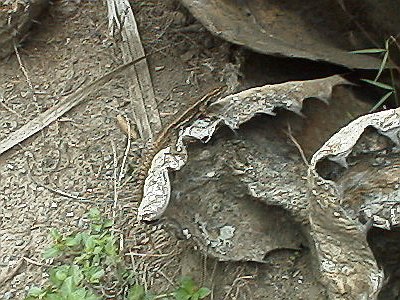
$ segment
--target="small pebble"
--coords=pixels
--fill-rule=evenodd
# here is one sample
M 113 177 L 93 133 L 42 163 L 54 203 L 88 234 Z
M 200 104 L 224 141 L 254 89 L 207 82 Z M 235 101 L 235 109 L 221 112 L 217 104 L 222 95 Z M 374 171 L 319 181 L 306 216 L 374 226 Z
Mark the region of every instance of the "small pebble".
M 10 170 L 14 170 L 15 168 L 15 166 L 11 164 L 7 164 L 6 167 Z
M 211 172 L 206 173 L 206 177 L 210 178 L 215 177 L 216 173 L 215 171 L 211 171 Z
M 11 299 L 13 295 L 12 292 L 8 291 L 6 292 L 5 292 L 2 298 L 3 300 L 7 300 Z

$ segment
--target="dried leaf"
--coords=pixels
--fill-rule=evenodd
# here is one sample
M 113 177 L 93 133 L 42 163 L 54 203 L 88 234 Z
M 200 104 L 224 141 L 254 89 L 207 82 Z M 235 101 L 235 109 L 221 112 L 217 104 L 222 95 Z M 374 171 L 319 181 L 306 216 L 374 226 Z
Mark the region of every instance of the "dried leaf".
M 346 157 L 349 155 L 352 149 L 361 135 L 368 126 L 371 126 L 377 129 L 379 133 L 391 139 L 395 144 L 400 145 L 400 109 L 398 108 L 379 112 L 363 116 L 355 120 L 335 134 L 314 154 L 311 160 L 311 165 L 314 169 L 317 163 L 323 159 L 327 158 L 340 164 L 345 167 L 347 167 Z
M 249 120 L 257 114 L 261 113 L 273 115 L 276 108 L 281 108 L 301 114 L 301 110 L 304 99 L 309 98 L 318 98 L 326 101 L 330 96 L 333 87 L 340 84 L 351 84 L 340 76 L 336 75 L 327 78 L 304 81 L 296 81 L 273 85 L 268 85 L 247 90 L 236 94 L 230 95 L 212 104 L 207 112 L 209 119 L 197 120 L 190 126 L 181 129 L 176 148 L 180 153 L 176 154 L 172 153 L 169 147 L 160 151 L 153 160 L 148 176 L 145 182 L 143 198 L 138 211 L 138 220 L 151 221 L 157 219 L 163 214 L 168 205 L 170 197 L 170 183 L 168 175 L 168 169 L 178 170 L 186 163 L 186 156 L 185 139 L 197 139 L 207 143 L 219 124 L 223 123 L 234 129 L 239 127 L 239 125 Z

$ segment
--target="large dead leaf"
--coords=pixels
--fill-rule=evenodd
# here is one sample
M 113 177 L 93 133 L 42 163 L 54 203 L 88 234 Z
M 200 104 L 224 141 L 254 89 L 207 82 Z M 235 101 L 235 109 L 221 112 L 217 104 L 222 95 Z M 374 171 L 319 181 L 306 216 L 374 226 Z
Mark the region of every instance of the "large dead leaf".
M 326 157 L 347 167 L 346 158 L 360 137 L 367 127 L 371 126 L 377 129 L 379 133 L 388 137 L 395 143 L 399 145 L 400 143 L 400 109 L 393 109 L 363 116 L 355 120 L 335 134 L 314 154 L 310 164 L 315 168 L 317 163 L 321 160 Z
M 375 299 L 383 284 L 383 272 L 378 266 L 367 242 L 366 233 L 370 226 L 375 226 L 390 229 L 399 224 L 400 214 L 399 209 L 395 206 L 399 192 L 398 183 L 400 179 L 400 173 L 398 169 L 398 156 L 387 141 L 380 139 L 378 135 L 386 136 L 395 145 L 399 145 L 400 116 L 398 108 L 362 116 L 341 129 L 328 140 L 313 156 L 311 160 L 312 174 L 310 178 L 313 183 L 311 187 L 313 192 L 309 202 L 312 245 L 318 259 L 321 277 L 325 282 L 332 299 Z M 352 154 L 350 167 L 334 181 L 329 181 L 321 178 L 316 169 L 318 163 L 327 158 L 338 163 L 344 167 L 348 167 L 347 159 Z M 366 131 L 370 127 L 374 128 L 376 132 Z M 375 255 L 381 256 L 378 251 Z M 362 145 L 358 146 L 359 140 Z
M 199 245 L 211 254 L 223 260 L 247 260 L 263 262 L 270 251 L 278 249 L 298 249 L 304 242 L 301 231 L 294 224 L 291 218 L 305 225 L 308 221 L 305 181 L 306 167 L 301 161 L 294 146 L 288 143 L 286 135 L 278 128 L 269 132 L 273 135 L 266 137 L 264 131 L 255 131 L 254 136 L 242 137 L 236 143 L 222 140 L 208 150 L 196 149 L 191 150 L 189 163 L 176 176 L 172 193 L 175 202 L 167 215 L 174 218 L 184 227 L 188 235 L 199 240 Z M 172 152 L 167 148 L 159 152 L 154 159 L 145 183 L 143 200 L 139 208 L 138 216 L 143 220 L 151 221 L 160 217 L 168 206 L 171 191 L 168 169 L 180 170 L 187 159 L 186 139 L 195 139 L 208 142 L 220 126 L 224 123 L 234 130 L 257 114 L 275 115 L 275 110 L 280 108 L 292 111 L 299 115 L 304 99 L 314 97 L 326 100 L 330 97 L 333 86 L 349 83 L 338 75 L 327 78 L 307 81 L 292 82 L 255 88 L 228 96 L 214 103 L 208 111 L 209 118 L 197 120 L 190 126 L 182 128 L 176 147 L 181 153 Z M 258 150 L 261 139 L 264 145 L 262 151 Z M 190 184 L 185 180 L 191 177 Z M 269 208 L 263 211 L 264 204 Z M 287 159 L 290 152 L 291 159 Z
M 396 196 L 398 177 L 395 158 L 391 167 L 375 166 L 382 179 L 381 184 L 387 183 L 388 188 L 381 188 L 371 200 L 366 194 L 354 205 L 354 181 L 365 174 L 355 169 L 342 175 L 340 184 L 322 178 L 316 171 L 317 163 L 326 158 L 343 163 L 367 127 L 374 127 L 381 134 L 398 143 L 399 116 L 397 109 L 360 117 L 334 134 L 312 157 L 310 167 L 310 177 L 306 178 L 307 168 L 301 161 L 296 148 L 289 143 L 282 130 L 286 123 L 273 118 L 261 125 L 251 124 L 251 130 L 242 129 L 243 124 L 258 114 L 274 115 L 277 108 L 282 108 L 299 114 L 305 98 L 317 97 L 326 99 L 330 96 L 333 86 L 347 82 L 338 75 L 324 79 L 280 84 L 251 89 L 219 100 L 210 107 L 208 119 L 197 120 L 190 126 L 182 129 L 176 147 L 181 150 L 180 155 L 165 150 L 156 157 L 147 181 L 147 192 L 139 210 L 142 219 L 158 218 L 164 211 L 172 194 L 174 201 L 167 211 L 167 216 L 176 220 L 182 227 L 185 238 L 194 238 L 202 249 L 210 254 L 223 260 L 248 260 L 264 262 L 271 251 L 284 248 L 295 249 L 305 243 L 304 236 L 313 252 L 315 268 L 331 299 L 376 299 L 383 283 L 383 272 L 378 266 L 366 239 L 366 229 L 370 226 L 380 226 L 390 211 L 392 218 L 385 223 L 393 225 L 399 218 L 384 200 L 390 195 Z M 182 171 L 178 172 L 173 182 L 174 189 L 171 193 L 167 168 L 180 169 L 187 158 L 186 139 L 193 138 L 208 142 L 222 123 L 233 129 L 241 128 L 233 136 L 222 132 L 210 147 L 195 147 L 191 149 L 188 162 Z M 382 155 L 387 155 L 386 148 L 364 145 L 360 153 L 369 153 L 375 149 L 383 150 Z M 378 187 L 371 183 L 370 191 Z M 169 193 L 161 193 L 166 187 Z M 366 182 L 373 177 L 364 177 Z M 364 223 L 361 218 L 368 218 Z M 391 158 L 385 156 L 386 162 Z
M 182 0 L 188 9 L 213 33 L 231 42 L 248 47 L 258 52 L 273 55 L 304 58 L 320 61 L 326 61 L 352 68 L 378 68 L 379 62 L 375 58 L 352 55 L 349 51 L 368 48 L 375 48 L 382 45 L 389 34 L 396 35 L 400 28 L 399 18 L 400 8 L 397 1 L 388 0 L 382 1 L 357 1 L 353 0 L 339 1 L 334 0 L 314 1 L 287 0 L 283 1 L 261 0 L 200 0 Z
M 210 108 L 208 113 L 210 118 L 194 122 L 193 125 L 182 129 L 176 146 L 180 153 L 172 153 L 168 150 L 161 150 L 154 159 L 145 182 L 143 199 L 139 207 L 138 215 L 139 219 L 150 221 L 159 218 L 163 213 L 168 204 L 170 193 L 170 184 L 167 170 L 168 168 L 176 170 L 180 169 L 183 164 L 173 162 L 187 159 L 184 139 L 193 138 L 204 141 L 210 140 L 219 124 L 223 123 L 233 129 L 235 129 L 245 122 L 249 120 L 257 114 L 262 114 L 275 115 L 274 110 L 280 108 L 288 110 L 300 114 L 300 112 L 304 99 L 313 97 L 325 100 L 329 98 L 333 87 L 340 84 L 349 84 L 346 80 L 339 76 L 335 75 L 327 78 L 305 81 L 297 81 L 254 88 L 232 95 L 226 97 L 215 102 Z M 175 156 L 175 160 L 170 158 Z

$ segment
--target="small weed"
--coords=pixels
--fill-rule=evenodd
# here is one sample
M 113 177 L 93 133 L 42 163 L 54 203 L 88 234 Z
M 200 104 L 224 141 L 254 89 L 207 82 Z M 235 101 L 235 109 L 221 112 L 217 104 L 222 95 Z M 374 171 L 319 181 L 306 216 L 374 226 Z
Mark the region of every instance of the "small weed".
M 365 82 L 381 89 L 387 91 L 371 109 L 370 112 L 374 112 L 382 105 L 392 96 L 394 96 L 396 107 L 400 107 L 400 102 L 398 96 L 398 92 L 396 88 L 396 75 L 394 69 L 399 73 L 399 68 L 391 57 L 393 55 L 391 50 L 391 46 L 395 46 L 397 48 L 397 52 L 400 51 L 400 47 L 395 37 L 390 36 L 385 42 L 385 48 L 376 48 L 366 49 L 354 51 L 351 53 L 358 54 L 373 54 L 382 55 L 382 60 L 377 74 L 374 80 L 363 79 L 361 80 Z M 386 69 L 388 62 L 392 65 L 388 68 L 390 73 L 391 85 L 386 84 L 378 81 L 380 78 L 384 69 Z
M 176 300 L 196 300 L 203 299 L 208 296 L 211 292 L 208 288 L 202 287 L 201 288 L 197 287 L 195 283 L 192 278 L 187 277 L 182 278 L 179 288 L 174 292 L 174 296 Z
M 192 278 L 188 277 L 183 277 L 180 281 L 180 283 L 177 289 L 171 293 L 163 294 L 155 296 L 145 292 L 144 288 L 139 285 L 135 285 L 130 289 L 127 300 L 150 300 L 163 299 L 186 300 L 199 300 L 203 299 L 209 295 L 210 295 L 211 291 L 210 289 L 203 287 L 199 288 L 193 280 Z
M 203 287 L 199 288 L 191 278 L 186 277 L 181 280 L 179 286 L 174 290 L 165 294 L 155 295 L 145 290 L 143 286 L 135 283 L 135 276 L 127 268 L 118 247 L 118 241 L 111 230 L 113 222 L 103 218 L 99 210 L 91 209 L 88 215 L 90 226 L 86 231 L 63 235 L 53 228 L 50 232 L 54 244 L 44 252 L 44 258 L 54 258 L 54 267 L 49 268 L 48 273 L 49 277 L 47 287 L 31 287 L 25 300 L 34 300 L 38 299 L 49 300 L 100 300 L 109 298 L 129 300 L 153 300 L 157 299 L 190 300 L 202 300 L 212 292 L 207 288 Z M 99 295 L 98 292 L 104 290 L 112 291 L 107 295 Z

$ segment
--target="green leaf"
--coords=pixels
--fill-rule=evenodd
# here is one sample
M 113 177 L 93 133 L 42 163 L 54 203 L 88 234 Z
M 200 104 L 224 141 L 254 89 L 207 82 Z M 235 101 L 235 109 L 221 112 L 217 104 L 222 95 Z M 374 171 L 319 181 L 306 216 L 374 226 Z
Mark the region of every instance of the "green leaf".
M 58 267 L 50 269 L 49 274 L 49 279 L 52 284 L 57 287 L 61 286 L 61 285 L 66 278 L 67 278 L 69 270 L 70 267 L 66 265 L 63 265 Z
M 50 293 L 52 294 L 47 294 L 45 300 L 64 300 L 66 299 L 57 293 Z
M 138 284 L 135 284 L 130 288 L 128 293 L 127 300 L 144 300 L 145 294 L 145 290 L 143 286 Z
M 156 299 L 156 296 L 148 292 L 147 292 L 144 297 L 143 300 L 152 300 Z M 163 300 L 168 300 L 167 298 L 163 298 Z
M 60 281 L 64 281 L 67 277 L 68 276 L 69 266 L 68 269 L 66 268 L 56 270 L 55 275 L 56 279 Z
M 373 106 L 369 112 L 373 112 L 379 108 L 394 92 L 395 91 L 391 91 L 387 93 Z
M 46 259 L 53 258 L 57 256 L 61 253 L 61 251 L 58 246 L 55 245 L 47 249 L 43 252 L 43 258 Z
M 84 288 L 77 288 L 69 295 L 68 296 L 68 300 L 86 300 L 87 290 Z
M 60 293 L 65 296 L 67 296 L 73 293 L 73 291 L 77 288 L 75 284 L 74 283 L 73 278 L 70 276 L 63 281 L 63 282 L 60 288 Z
M 65 245 L 69 247 L 73 247 L 77 246 L 81 243 L 82 239 L 82 235 L 81 233 L 77 233 L 75 236 L 67 237 L 65 240 Z
M 30 288 L 28 292 L 28 297 L 32 297 L 40 299 L 43 299 L 47 292 L 41 288 L 33 286 L 33 287 Z
M 93 251 L 93 250 L 96 245 L 95 237 L 90 235 L 89 235 L 85 241 L 85 251 Z
M 392 91 L 394 91 L 394 88 L 392 86 L 379 82 L 366 79 L 360 79 L 363 81 L 370 84 L 380 88 Z
M 86 295 L 85 300 L 100 300 L 101 298 L 93 293 L 92 291 L 88 291 Z
M 196 287 L 195 283 L 192 278 L 188 277 L 183 277 L 180 281 L 180 287 L 184 289 L 190 294 L 194 294 L 195 290 L 196 292 Z
M 86 232 L 82 232 L 81 235 L 81 239 L 82 243 L 86 245 L 86 242 L 90 235 Z
M 206 297 L 211 294 L 211 290 L 205 287 L 200 288 L 197 292 L 197 293 L 199 297 L 199 299 L 202 299 Z
M 70 269 L 69 270 L 69 276 L 70 274 L 72 278 L 75 285 L 80 285 L 78 284 L 82 281 L 84 277 L 81 269 L 76 265 L 72 265 Z
M 104 228 L 109 228 L 113 226 L 114 224 L 115 223 L 111 220 L 107 220 L 109 219 L 105 220 L 104 224 L 103 225 Z
M 376 82 L 379 78 L 380 77 L 382 72 L 386 66 L 387 60 L 388 60 L 389 52 L 390 51 L 386 51 L 386 53 L 385 53 L 380 66 L 378 73 L 375 78 L 374 81 Z
M 377 54 L 387 52 L 387 50 L 386 49 L 378 48 L 372 48 L 370 49 L 364 49 L 360 50 L 352 51 L 349 53 L 356 54 Z
M 109 239 L 104 247 L 104 250 L 106 254 L 112 256 L 116 256 L 118 252 L 118 249 L 117 249 L 115 240 L 112 238 L 110 239 Z
M 101 260 L 100 256 L 97 254 L 93 256 L 93 260 L 92 261 L 94 265 L 96 265 L 100 264 L 100 260 Z
M 88 274 L 88 281 L 91 283 L 99 283 L 100 279 L 105 275 L 105 270 L 100 267 L 93 267 Z
M 178 288 L 174 293 L 175 300 L 189 300 L 191 298 L 192 294 L 188 293 L 186 290 L 182 288 Z
M 99 209 L 95 208 L 91 208 L 89 211 L 88 215 L 91 220 L 94 221 L 98 221 L 100 218 L 101 217 L 101 213 L 100 213 Z
M 62 236 L 57 229 L 53 228 L 51 229 L 50 230 L 50 235 L 54 241 L 57 241 L 61 239 L 62 237 Z
M 103 246 L 96 246 L 93 250 L 93 254 L 99 254 L 103 252 Z
M 92 224 L 91 227 L 94 232 L 101 232 L 102 230 L 103 229 L 101 224 Z

